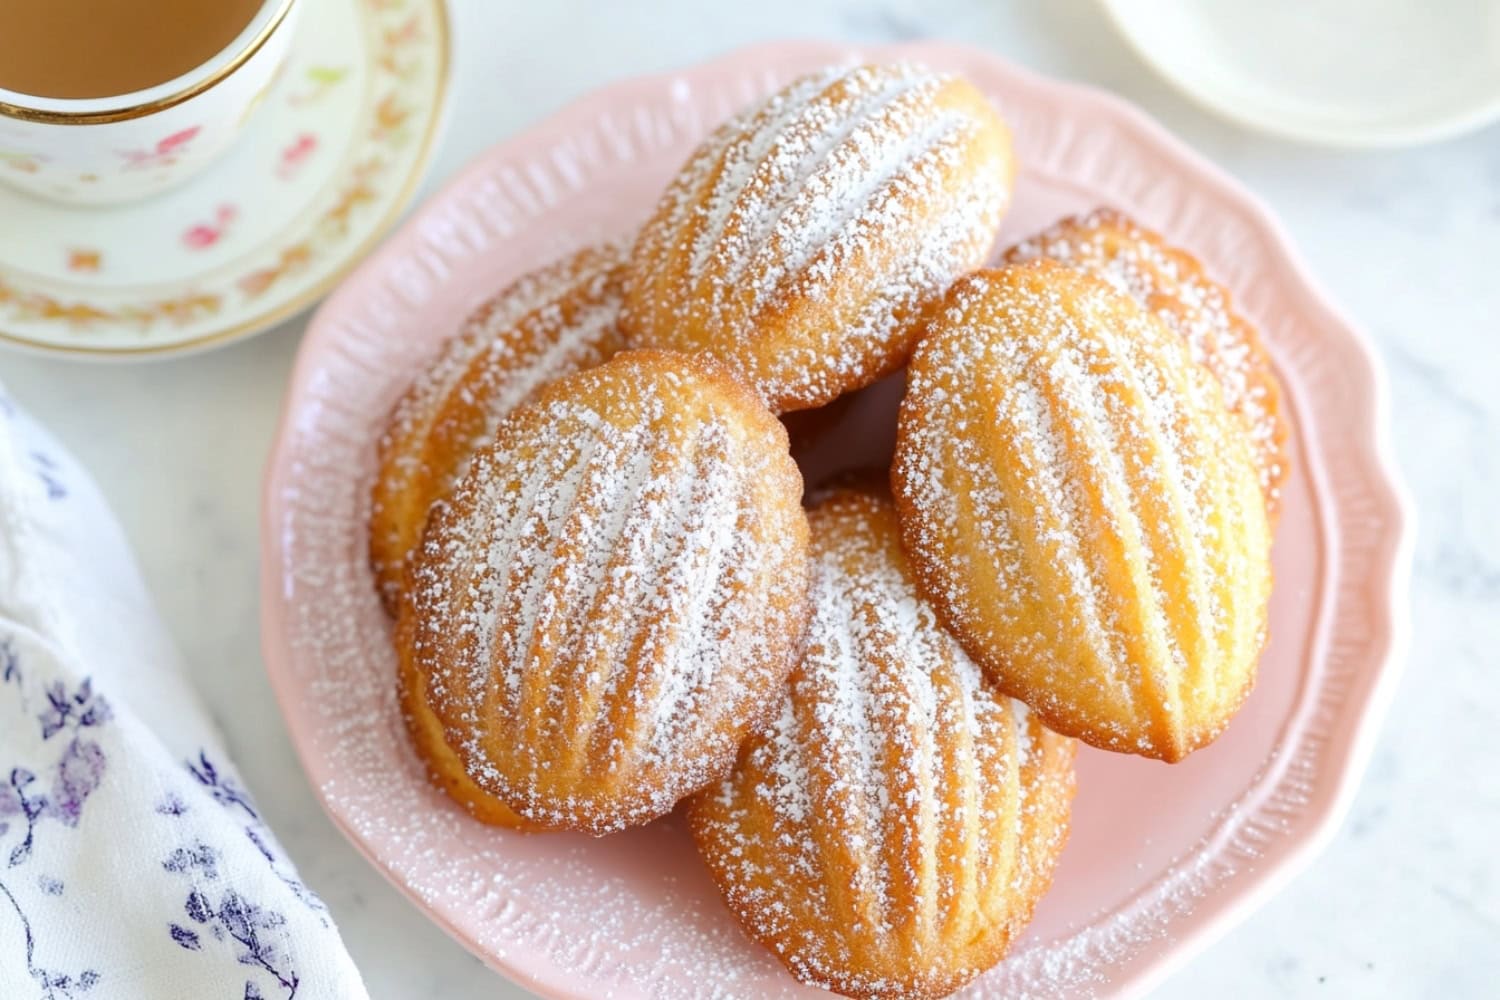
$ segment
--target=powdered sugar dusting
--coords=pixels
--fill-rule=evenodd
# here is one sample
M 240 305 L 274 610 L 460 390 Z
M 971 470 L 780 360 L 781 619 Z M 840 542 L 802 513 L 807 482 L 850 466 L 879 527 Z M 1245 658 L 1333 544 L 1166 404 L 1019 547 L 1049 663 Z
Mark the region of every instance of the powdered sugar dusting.
M 1023 706 L 990 690 L 977 667 L 941 626 L 907 574 L 890 502 L 869 494 L 840 491 L 813 508 L 813 618 L 806 651 L 765 733 L 748 744 L 733 775 L 698 798 L 691 812 L 695 833 L 723 894 L 752 935 L 769 944 L 801 980 L 846 992 L 886 996 L 929 995 L 954 989 L 994 962 L 1029 915 L 1065 835 L 1072 779 L 1070 742 L 1040 729 Z
M 471 456 L 491 439 L 501 419 L 543 385 L 565 374 L 603 362 L 624 345 L 618 324 L 623 293 L 623 246 L 609 244 L 588 248 L 519 279 L 475 311 L 397 403 L 379 445 L 380 467 L 371 493 L 371 558 L 387 608 L 394 611 L 406 557 L 418 541 L 430 504 L 443 497 L 466 472 Z
M 1223 407 L 1219 388 L 1163 325 L 1101 282 L 1055 264 L 1039 263 L 975 276 L 956 286 L 911 368 L 894 470 L 909 544 L 920 560 L 925 584 L 967 647 L 1011 693 L 1023 698 L 1057 727 L 1108 748 L 1176 758 L 1212 738 L 1237 706 L 1255 672 L 1268 592 L 1269 533 L 1245 444 Z
M 916 311 L 958 275 L 982 262 L 1009 201 L 1014 167 L 1003 126 L 981 97 L 956 79 L 909 64 L 833 69 L 801 79 L 715 133 L 681 171 L 637 241 L 625 318 L 632 343 L 712 352 L 746 373 L 776 410 L 816 405 L 898 368 L 917 332 L 910 322 Z
M 1045 257 L 1088 270 L 1135 298 L 1187 341 L 1195 360 L 1208 366 L 1222 386 L 1227 405 L 1241 418 L 1257 459 L 1262 490 L 1273 512 L 1289 467 L 1284 451 L 1288 430 L 1279 405 L 1280 392 L 1270 362 L 1253 327 L 1232 309 L 1229 293 L 1206 275 L 1199 263 L 1184 251 L 1170 246 L 1161 237 L 1111 209 L 1097 209 L 1085 215 L 1065 219 L 1008 250 L 1007 261 L 1021 261 Z
M 681 797 L 724 771 L 744 732 L 765 713 L 795 654 L 805 607 L 805 520 L 797 503 L 802 487 L 779 424 L 726 375 L 680 356 L 640 351 L 554 384 L 500 425 L 494 444 L 479 453 L 448 504 L 438 507 L 413 573 L 417 660 L 431 672 L 427 691 L 471 777 L 535 822 L 602 833 L 664 814 Z

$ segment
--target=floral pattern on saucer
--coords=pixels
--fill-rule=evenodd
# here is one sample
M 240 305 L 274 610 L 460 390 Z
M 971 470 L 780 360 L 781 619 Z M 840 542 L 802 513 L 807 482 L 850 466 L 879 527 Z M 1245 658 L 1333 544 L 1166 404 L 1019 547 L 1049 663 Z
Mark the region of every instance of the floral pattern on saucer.
M 402 210 L 426 163 L 439 119 L 448 69 L 448 28 L 443 0 L 326 0 L 305 9 L 290 59 L 261 101 L 244 135 L 226 157 L 188 185 L 147 202 L 108 210 L 84 210 L 43 202 L 0 185 L 0 342 L 68 354 L 135 355 L 189 350 L 258 332 L 312 303 L 360 258 Z M 133 169 L 149 170 L 193 138 L 181 132 L 150 149 L 123 151 Z M 40 170 L 34 158 L 0 155 L 0 170 Z M 89 178 L 59 178 L 58 195 Z

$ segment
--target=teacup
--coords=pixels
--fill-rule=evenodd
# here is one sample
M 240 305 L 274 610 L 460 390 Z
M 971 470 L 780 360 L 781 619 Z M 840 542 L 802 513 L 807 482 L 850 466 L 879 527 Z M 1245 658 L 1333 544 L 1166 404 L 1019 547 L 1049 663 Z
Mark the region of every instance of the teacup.
M 141 199 L 165 191 L 198 173 L 228 149 L 270 87 L 291 46 L 298 0 L 266 0 L 232 43 L 203 64 L 173 80 L 127 95 L 87 100 L 43 98 L 0 89 L 0 181 L 35 195 L 71 205 L 107 205 Z

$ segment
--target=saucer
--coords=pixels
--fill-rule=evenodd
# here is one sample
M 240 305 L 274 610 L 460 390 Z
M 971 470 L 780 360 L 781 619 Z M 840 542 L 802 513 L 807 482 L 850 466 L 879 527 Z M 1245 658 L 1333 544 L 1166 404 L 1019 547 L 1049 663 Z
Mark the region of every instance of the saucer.
M 449 70 L 449 31 L 444 0 L 324 0 L 304 4 L 292 53 L 232 151 L 188 184 L 149 201 L 110 209 L 77 209 L 31 197 L 0 183 L 0 343 L 67 356 L 136 357 L 193 351 L 260 332 L 305 308 L 326 293 L 394 223 L 414 192 L 435 142 Z M 31 160 L 0 149 L 0 172 L 36 169 Z M 135 151 L 143 158 L 171 155 L 169 149 Z
M 1500 117 L 1500 7 L 1492 3 L 1431 4 L 1410 0 L 1279 0 L 1240 4 L 1203 0 L 1101 0 L 1101 5 L 1136 52 L 1174 86 L 1215 113 L 1270 134 L 1329 146 L 1374 148 L 1411 145 L 1454 136 Z

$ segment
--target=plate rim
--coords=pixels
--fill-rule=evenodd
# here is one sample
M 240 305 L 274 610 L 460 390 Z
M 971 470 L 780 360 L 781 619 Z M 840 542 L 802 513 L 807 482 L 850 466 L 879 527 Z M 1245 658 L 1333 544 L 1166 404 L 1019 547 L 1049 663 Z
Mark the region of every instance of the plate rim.
M 478 154 L 455 173 L 327 299 L 309 323 L 290 377 L 262 483 L 261 544 L 261 637 L 266 669 L 284 719 L 293 716 L 298 696 L 290 664 L 293 657 L 280 598 L 284 569 L 279 539 L 284 508 L 279 495 L 293 477 L 290 454 L 296 416 L 293 406 L 317 372 L 321 343 L 337 333 L 332 319 L 363 278 L 385 271 L 419 242 L 427 207 L 455 198 L 512 148 L 531 147 L 618 102 L 622 91 L 653 91 L 667 88 L 686 74 L 748 66 L 793 52 L 830 63 L 861 56 L 983 62 L 1000 76 L 1090 105 L 1128 126 L 1135 137 L 1155 148 L 1226 202 L 1235 204 L 1285 263 L 1307 301 L 1327 318 L 1320 335 L 1336 340 L 1352 386 L 1347 405 L 1363 435 L 1350 443 L 1388 531 L 1376 548 L 1372 571 L 1384 581 L 1363 589 L 1381 599 L 1367 666 L 1375 675 L 1361 703 L 1350 708 L 1354 728 L 1346 739 L 1328 744 L 1340 757 L 1318 772 L 1319 785 L 1330 790 L 1307 804 L 1304 831 L 1287 833 L 1273 863 L 1255 868 L 1217 912 L 1196 921 L 1167 946 L 1134 960 L 1108 983 L 1114 994 L 1144 996 L 1266 902 L 1307 867 L 1336 834 L 1359 787 L 1400 676 L 1410 635 L 1408 592 L 1415 531 L 1412 506 L 1394 461 L 1387 376 L 1367 335 L 1332 303 L 1299 255 L 1281 223 L 1248 189 L 1129 101 L 1101 89 L 1035 73 L 976 46 L 944 42 L 911 42 L 888 44 L 806 40 L 760 42 L 676 69 L 623 78 L 588 92 Z M 538 966 L 486 952 L 430 907 L 380 859 L 323 794 L 326 770 L 307 727 L 288 725 L 292 742 L 319 803 L 353 847 L 421 911 L 485 963 L 519 984 L 546 997 L 578 997 L 563 984 L 541 979 Z
M 1126 0 L 1097 0 L 1112 26 L 1134 55 L 1196 107 L 1238 125 L 1270 136 L 1333 149 L 1356 150 L 1396 149 L 1418 146 L 1466 135 L 1500 119 L 1500 93 L 1470 101 L 1426 123 L 1403 126 L 1343 126 L 1330 131 L 1275 116 L 1252 113 L 1226 98 L 1225 93 L 1202 90 L 1179 66 L 1139 32 Z
M 389 236 L 394 236 L 428 172 L 449 118 L 453 68 L 454 44 L 450 0 L 429 0 L 434 18 L 434 45 L 438 58 L 431 114 L 422 135 L 416 157 L 396 193 L 369 231 L 326 275 L 290 299 L 262 313 L 182 341 L 134 347 L 94 347 L 46 343 L 0 328 L 0 347 L 19 355 L 103 364 L 124 364 L 183 357 L 226 346 L 268 331 L 315 306 L 373 258 Z M 211 163 L 204 172 L 211 174 L 215 166 Z M 107 211 L 107 208 L 82 211 Z

